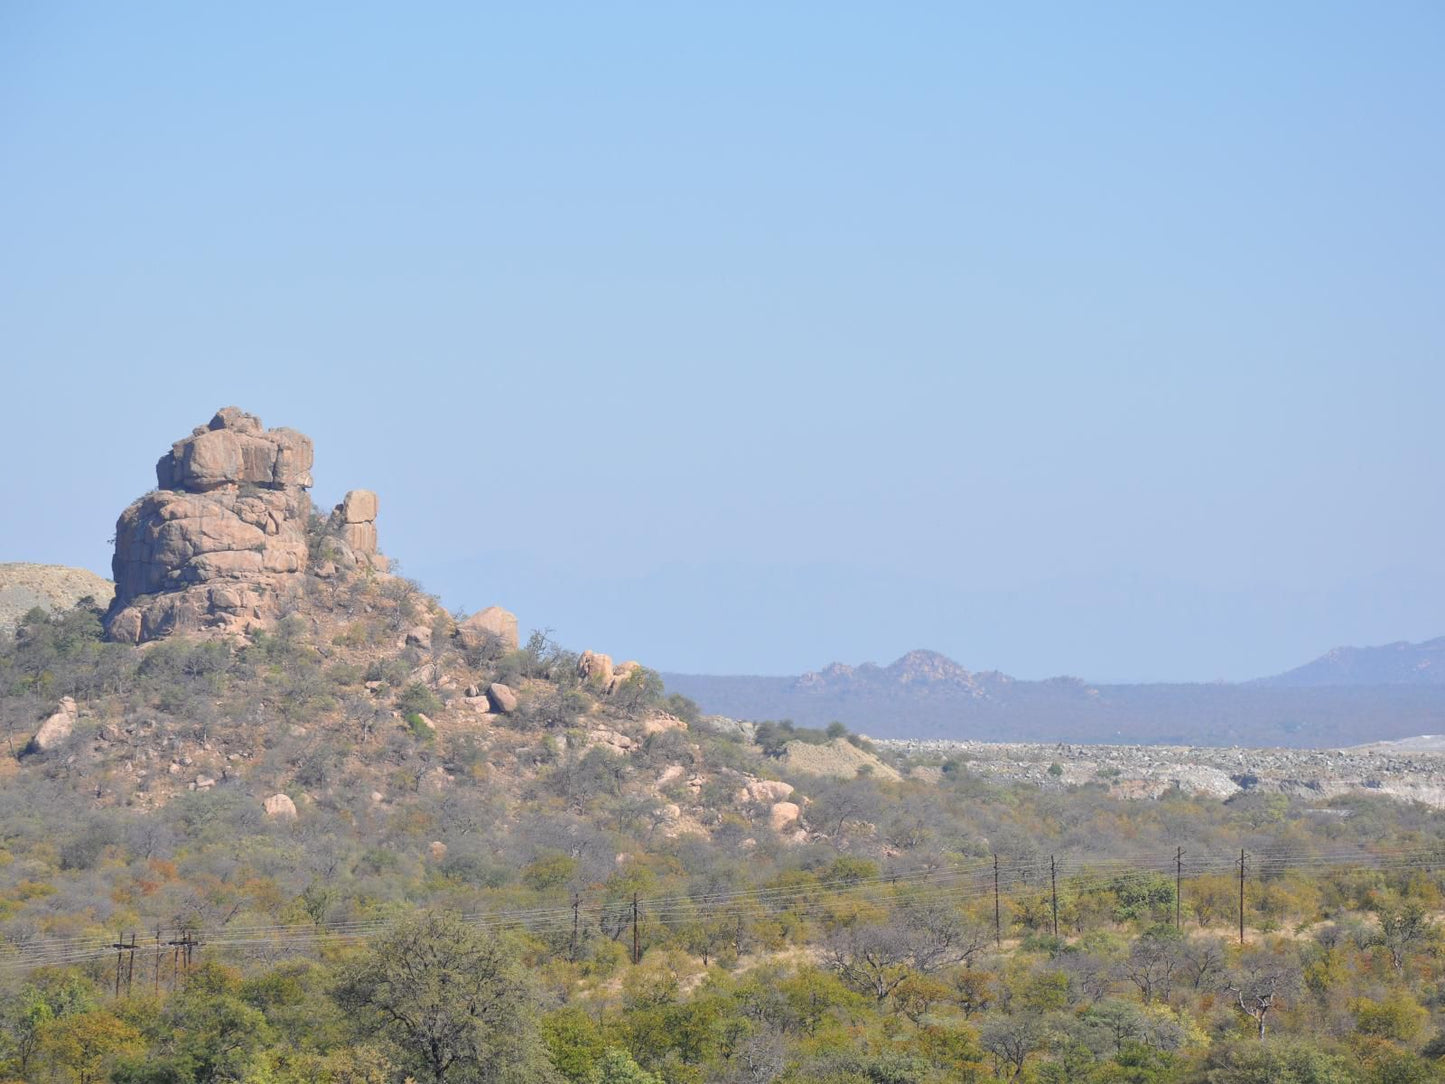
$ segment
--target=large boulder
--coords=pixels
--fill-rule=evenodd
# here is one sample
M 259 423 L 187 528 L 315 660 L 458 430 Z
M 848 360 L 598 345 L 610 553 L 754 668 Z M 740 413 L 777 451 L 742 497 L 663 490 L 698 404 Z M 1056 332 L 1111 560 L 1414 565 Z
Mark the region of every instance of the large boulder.
M 769 823 L 772 830 L 780 833 L 785 829 L 797 823 L 801 814 L 801 809 L 798 804 L 788 801 L 780 801 L 772 804 L 769 815 Z
M 516 694 L 508 685 L 501 683 L 492 683 L 487 690 L 487 697 L 493 711 L 499 714 L 509 714 L 516 710 L 518 703 Z
M 473 650 L 481 649 L 492 639 L 498 640 L 506 651 L 516 650 L 519 646 L 519 629 L 517 616 L 498 606 L 491 606 L 469 617 L 458 624 L 456 634 L 466 648 Z
M 56 710 L 41 725 L 31 740 L 29 749 L 36 752 L 47 752 L 62 745 L 72 734 L 78 717 L 78 709 L 75 700 L 67 696 L 60 700 Z
M 276 793 L 263 801 L 263 810 L 268 818 L 282 820 L 293 820 L 297 818 L 298 812 L 293 800 L 287 795 L 283 793 Z
M 610 656 L 586 650 L 580 655 L 577 666 L 577 672 L 582 681 L 604 690 L 611 684 L 613 676 L 613 661 Z

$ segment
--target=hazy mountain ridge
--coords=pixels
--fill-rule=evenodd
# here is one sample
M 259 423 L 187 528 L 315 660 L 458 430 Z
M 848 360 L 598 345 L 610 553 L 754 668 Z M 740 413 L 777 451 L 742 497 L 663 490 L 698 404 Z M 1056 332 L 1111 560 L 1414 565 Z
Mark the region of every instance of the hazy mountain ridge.
M 1445 636 L 1418 643 L 1400 641 L 1375 647 L 1338 647 L 1304 665 L 1275 676 L 1259 679 L 1255 684 L 1280 687 L 1402 685 L 1445 685 Z
M 914 650 L 887 666 L 834 664 L 794 678 L 664 674 L 668 688 L 697 700 L 703 710 L 742 719 L 792 719 L 800 725 L 819 726 L 835 720 L 876 737 L 1004 741 L 1130 742 L 1325 747 L 1403 738 L 1445 729 L 1445 637 L 1420 644 L 1394 644 L 1376 648 L 1341 648 L 1287 673 L 1247 683 L 1093 684 L 1068 676 L 1025 682 L 997 672 L 973 672 L 936 651 Z

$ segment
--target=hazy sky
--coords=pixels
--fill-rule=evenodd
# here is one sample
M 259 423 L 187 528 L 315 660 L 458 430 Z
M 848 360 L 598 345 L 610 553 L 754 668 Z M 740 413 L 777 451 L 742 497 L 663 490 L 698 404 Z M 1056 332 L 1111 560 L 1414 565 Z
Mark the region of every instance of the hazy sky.
M 381 545 L 452 609 L 502 603 L 564 642 L 680 671 L 783 673 L 935 647 L 972 668 L 1107 679 L 1237 679 L 1282 670 L 1333 646 L 1445 635 L 1445 196 L 1445 6 L 1428 3 L 1050 4 L 88 4 L 12 0 L 0 5 L 0 558 L 107 568 L 114 517 L 153 482 L 156 457 L 229 402 L 315 438 L 319 503 L 363 484 L 381 493 Z

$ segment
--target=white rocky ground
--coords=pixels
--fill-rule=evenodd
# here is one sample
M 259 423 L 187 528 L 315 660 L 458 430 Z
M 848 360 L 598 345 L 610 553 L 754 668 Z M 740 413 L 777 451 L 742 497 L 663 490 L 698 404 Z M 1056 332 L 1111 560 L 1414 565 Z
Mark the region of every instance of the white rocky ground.
M 877 740 L 876 746 L 923 760 L 958 759 L 972 773 L 1004 780 L 1034 783 L 1041 786 L 1099 783 L 1119 797 L 1154 798 L 1173 788 L 1226 800 L 1247 789 L 1323 799 L 1359 791 L 1445 808 L 1445 750 L 1445 744 L 1430 735 L 1417 739 L 1332 750 L 1267 749 L 1159 746 L 1126 746 L 959 742 L 939 740 Z M 925 776 L 938 769 L 914 768 L 915 772 Z

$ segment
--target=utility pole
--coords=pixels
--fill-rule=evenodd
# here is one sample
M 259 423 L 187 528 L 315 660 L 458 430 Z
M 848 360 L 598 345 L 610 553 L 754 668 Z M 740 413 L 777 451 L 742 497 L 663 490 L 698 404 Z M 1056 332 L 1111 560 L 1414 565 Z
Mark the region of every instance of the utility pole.
M 1000 881 L 998 856 L 994 853 L 993 858 L 994 902 L 995 902 L 994 917 L 996 947 L 1001 947 L 1001 922 L 1000 899 Z
M 1054 855 L 1050 856 L 1051 895 L 1052 901 L 1052 932 L 1054 937 L 1058 938 L 1058 901 L 1056 877 L 1057 868 Z
M 188 930 L 183 932 L 180 938 L 171 940 L 167 943 L 173 947 L 173 991 L 178 985 L 178 976 L 183 962 L 185 972 L 189 973 L 192 962 L 192 949 L 198 947 L 200 943 L 192 937 L 191 932 Z
M 1239 943 L 1243 946 L 1245 939 L 1245 886 L 1246 852 L 1241 847 L 1239 862 L 1239 922 L 1238 931 Z
M 114 985 L 114 995 L 117 999 L 120 995 L 121 978 L 123 967 L 123 957 L 128 950 L 131 954 L 131 962 L 133 967 L 134 944 L 127 944 L 123 933 L 118 933 L 118 941 L 109 946 L 117 950 L 117 956 Z M 130 969 L 127 967 L 127 994 L 130 990 Z
M 572 906 L 573 914 L 573 922 L 570 955 L 571 962 L 575 963 L 577 959 L 579 936 L 579 928 L 580 894 L 574 892 L 574 897 Z
M 640 944 L 638 920 L 638 895 L 635 890 L 632 901 L 632 928 L 633 940 L 632 961 L 634 965 L 640 962 Z
M 1182 929 L 1181 916 L 1182 886 L 1182 862 L 1183 852 L 1181 845 L 1176 852 L 1176 885 L 1175 918 L 1176 929 Z
M 161 968 L 162 964 L 162 930 L 159 923 L 156 929 L 156 949 L 154 983 L 154 988 L 155 996 L 159 998 Z

